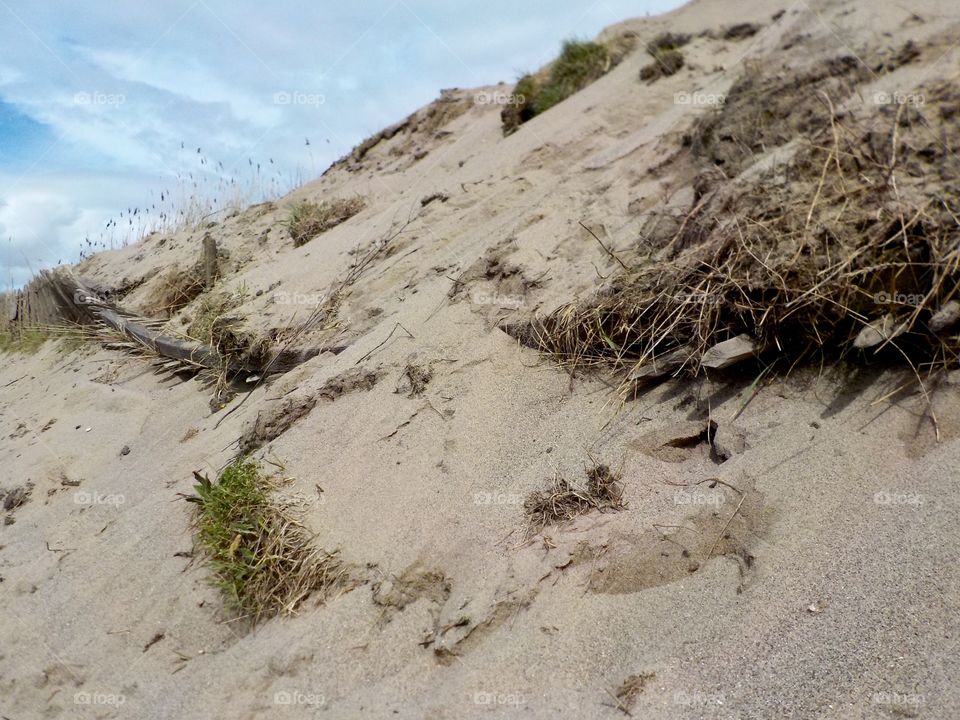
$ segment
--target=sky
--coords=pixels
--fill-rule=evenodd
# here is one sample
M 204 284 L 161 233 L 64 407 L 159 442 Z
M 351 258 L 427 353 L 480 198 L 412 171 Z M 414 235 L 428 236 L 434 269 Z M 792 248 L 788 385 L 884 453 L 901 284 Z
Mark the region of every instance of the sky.
M 202 214 L 235 203 L 276 197 L 317 176 L 360 141 L 436 98 L 440 89 L 509 82 L 553 59 L 566 38 L 593 38 L 605 26 L 632 17 L 661 13 L 681 4 L 677 0 L 488 0 L 482 3 L 453 0 L 378 0 L 313 2 L 225 0 L 163 0 L 151 3 L 118 3 L 105 0 L 0 0 L 0 245 L 0 288 L 19 287 L 41 268 L 77 260 L 81 252 L 133 242 L 160 223 L 174 224 L 182 213 Z

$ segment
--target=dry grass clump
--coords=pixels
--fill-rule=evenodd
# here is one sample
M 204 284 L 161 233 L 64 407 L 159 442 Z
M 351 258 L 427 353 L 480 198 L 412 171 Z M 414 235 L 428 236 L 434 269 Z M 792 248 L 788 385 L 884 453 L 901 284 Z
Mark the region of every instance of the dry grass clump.
M 909 364 L 916 370 L 957 365 L 960 352 L 954 309 L 960 283 L 960 161 L 948 148 L 960 146 L 960 128 L 950 119 L 960 105 L 960 91 L 946 83 L 923 90 L 927 103 L 921 110 L 907 104 L 866 105 L 862 116 L 834 113 L 825 94 L 826 123 L 795 139 L 797 150 L 785 165 L 728 181 L 707 183 L 702 195 L 681 219 L 679 229 L 665 246 L 648 249 L 649 255 L 618 274 L 604 290 L 587 301 L 563 306 L 541 323 L 540 345 L 570 364 L 610 363 L 635 372 L 654 361 L 670 360 L 679 371 L 699 373 L 703 354 L 715 344 L 744 334 L 753 339 L 760 353 L 794 362 L 863 351 Z M 765 127 L 760 134 L 779 135 L 783 127 Z M 733 121 L 722 118 L 711 122 L 713 128 Z M 738 102 L 718 114 L 737 112 Z M 880 328 L 868 338 L 865 328 Z
M 221 336 L 226 328 L 238 319 L 230 317 L 230 313 L 244 303 L 246 294 L 244 291 L 234 292 L 220 290 L 206 293 L 201 296 L 191 314 L 192 318 L 187 330 L 188 337 L 208 345 L 212 348 L 216 348 L 221 345 Z
M 595 464 L 586 471 L 586 484 L 581 488 L 575 488 L 564 478 L 558 474 L 553 478 L 550 487 L 542 491 L 534 491 L 525 499 L 524 508 L 527 519 L 527 535 L 530 537 L 540 532 L 547 526 L 568 521 L 591 510 L 620 510 L 626 507 L 622 499 L 623 490 L 620 483 L 621 477 L 604 464 Z
M 204 344 L 235 365 L 259 366 L 272 343 L 267 338 L 257 339 L 250 334 L 237 330 L 243 319 L 233 312 L 247 301 L 248 295 L 245 285 L 233 291 L 221 290 L 207 292 L 200 297 L 192 313 L 192 318 L 186 332 L 188 337 Z
M 293 204 L 290 209 L 290 214 L 286 224 L 295 247 L 300 247 L 308 242 L 318 235 L 344 222 L 354 216 L 364 208 L 366 203 L 361 196 L 346 198 L 339 198 L 317 203 L 307 200 L 302 200 Z
M 186 330 L 185 336 L 206 346 L 213 354 L 219 364 L 207 378 L 208 384 L 214 387 L 210 408 L 218 411 L 234 394 L 233 383 L 239 373 L 242 380 L 245 372 L 258 371 L 265 367 L 273 347 L 271 340 L 266 337 L 260 337 L 241 329 L 242 318 L 233 312 L 247 300 L 246 288 L 242 286 L 236 291 L 219 290 L 209 291 L 200 296 L 192 310 L 191 321 Z
M 691 39 L 691 35 L 686 33 L 663 32 L 659 34 L 646 44 L 646 51 L 651 55 L 655 57 L 659 53 L 678 49 L 688 44 Z
M 754 36 L 762 27 L 758 24 L 745 22 L 740 23 L 724 28 L 721 34 L 722 39 L 737 41 L 745 39 Z
M 427 386 L 433 377 L 433 369 L 429 366 L 423 366 L 412 364 L 408 364 L 404 369 L 400 381 L 398 385 L 397 392 L 405 392 L 410 398 L 422 396 Z
M 171 317 L 177 312 L 192 302 L 204 292 L 205 288 L 203 275 L 198 266 L 184 270 L 178 267 L 172 267 L 158 279 L 149 299 L 145 304 L 149 307 L 151 314 L 167 317 Z
M 310 532 L 291 515 L 288 509 L 270 497 L 275 487 L 250 460 L 238 459 L 222 471 L 215 483 L 196 472 L 195 495 L 185 498 L 198 506 L 195 524 L 197 542 L 205 551 L 214 574 L 213 582 L 223 593 L 229 606 L 241 616 L 254 622 L 279 614 L 291 614 L 313 592 L 325 597 L 345 580 L 347 571 L 335 552 L 330 553 L 314 545 L 314 539 Z
M 720 168 L 729 178 L 740 172 L 758 155 L 773 147 L 780 146 L 799 136 L 808 136 L 822 131 L 830 125 L 831 104 L 822 99 L 828 96 L 835 107 L 855 93 L 858 84 L 874 77 L 870 69 L 851 54 L 826 59 L 801 72 L 791 73 L 770 73 L 757 66 L 749 66 L 743 76 L 735 82 L 725 97 L 723 111 L 710 114 L 701 119 L 688 139 L 693 153 L 697 158 Z
M 563 43 L 560 56 L 547 68 L 539 73 L 523 75 L 517 82 L 514 91 L 517 101 L 506 106 L 501 113 L 504 135 L 510 134 L 524 122 L 556 105 L 606 74 L 632 49 L 629 39 L 616 38 L 608 43 L 568 40 Z
M 647 685 L 651 681 L 656 677 L 655 673 L 651 672 L 631 675 L 625 678 L 613 694 L 613 698 L 617 701 L 617 708 L 626 714 L 629 715 L 639 696 L 644 690 Z
M 670 76 L 679 71 L 684 65 L 684 56 L 679 49 L 688 43 L 692 37 L 688 34 L 666 32 L 658 35 L 645 45 L 647 53 L 653 57 L 653 62 L 643 67 L 640 72 L 640 79 L 650 83 L 660 78 Z
M 658 52 L 654 57 L 654 62 L 643 67 L 640 72 L 640 79 L 648 83 L 651 83 L 663 77 L 668 77 L 675 74 L 683 68 L 685 62 L 683 54 L 678 50 L 667 50 L 662 52 Z

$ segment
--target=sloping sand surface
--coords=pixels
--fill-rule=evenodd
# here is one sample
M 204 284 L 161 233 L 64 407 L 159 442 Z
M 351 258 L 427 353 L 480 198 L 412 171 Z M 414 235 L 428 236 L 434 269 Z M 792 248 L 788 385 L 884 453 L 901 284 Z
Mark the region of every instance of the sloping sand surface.
M 95 345 L 73 350 L 49 341 L 36 355 L 3 355 L 0 367 L 0 491 L 30 491 L 0 528 L 0 709 L 8 718 L 617 718 L 809 718 L 960 717 L 960 495 L 960 401 L 956 373 L 930 392 L 938 429 L 910 371 L 875 366 L 803 367 L 753 389 L 754 374 L 670 379 L 623 403 L 614 380 L 600 372 L 571 374 L 500 329 L 594 291 L 634 251 L 655 207 L 690 207 L 693 177 L 682 161 L 684 135 L 711 106 L 682 99 L 724 94 L 749 66 L 791 74 L 833 56 L 896 52 L 911 40 L 921 54 L 888 74 L 867 77 L 843 103 L 915 86 L 934 76 L 957 81 L 960 32 L 956 5 L 940 0 L 904 6 L 864 2 L 783 3 L 700 0 L 662 17 L 625 21 L 604 34 L 637 33 L 639 47 L 609 74 L 505 138 L 497 105 L 474 102 L 477 93 L 509 92 L 507 86 L 448 91 L 440 103 L 463 105 L 437 128 L 424 116 L 279 202 L 245 211 L 212 228 L 161 236 L 87 260 L 77 271 L 104 287 L 125 288 L 124 305 L 148 314 L 165 272 L 195 263 L 204 231 L 214 236 L 227 256 L 222 287 L 246 292 L 237 312 L 251 332 L 281 331 L 302 321 L 338 287 L 337 327 L 300 338 L 327 351 L 212 412 L 209 392 L 199 382 L 155 375 L 148 361 Z M 192 540 L 192 470 L 215 473 L 235 456 L 245 433 L 263 467 L 290 480 L 283 489 L 317 539 L 354 567 L 357 583 L 335 597 L 249 629 L 230 617 Z M 588 513 L 530 535 L 523 501 L 559 476 L 580 487 L 595 462 L 619 472 L 624 510 Z M 297 249 L 282 226 L 294 201 L 358 195 L 368 201 L 361 213 Z M 638 81 L 646 41 L 665 30 L 692 33 L 683 71 L 649 85 Z M 751 38 L 723 40 L 722 29 L 746 21 L 761 26 Z M 778 163 L 794 149 L 774 146 L 756 162 Z M 412 388 L 410 367 L 429 380 Z M 171 321 L 186 326 L 190 306 Z M 632 676 L 636 692 L 617 694 Z

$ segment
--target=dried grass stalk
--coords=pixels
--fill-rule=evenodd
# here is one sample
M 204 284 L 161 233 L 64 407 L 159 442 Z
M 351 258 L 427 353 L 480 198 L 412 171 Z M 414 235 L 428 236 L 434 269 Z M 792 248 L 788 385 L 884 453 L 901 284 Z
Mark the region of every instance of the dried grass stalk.
M 596 464 L 586 470 L 586 485 L 581 488 L 575 488 L 564 478 L 558 474 L 553 478 L 550 487 L 542 491 L 534 491 L 525 499 L 524 508 L 527 519 L 527 534 L 528 538 L 541 532 L 546 526 L 570 521 L 577 516 L 593 510 L 620 510 L 626 507 L 622 498 L 623 492 L 619 475 L 610 470 L 608 466 L 601 464 Z

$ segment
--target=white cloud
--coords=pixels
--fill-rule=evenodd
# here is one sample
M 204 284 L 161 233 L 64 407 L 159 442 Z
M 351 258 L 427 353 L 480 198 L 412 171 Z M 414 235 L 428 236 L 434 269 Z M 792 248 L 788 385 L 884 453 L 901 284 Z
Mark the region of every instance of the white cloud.
M 39 268 L 75 261 L 83 248 L 93 249 L 86 242 L 87 237 L 101 249 L 118 246 L 139 230 L 139 220 L 132 228 L 125 219 L 116 230 L 106 230 L 106 224 L 112 218 L 118 218 L 119 209 L 134 206 L 142 197 L 142 188 L 149 178 L 126 175 L 95 175 L 77 174 L 39 177 L 26 179 L 0 174 L 0 185 L 14 189 L 4 194 L 0 207 L 0 287 L 18 286 L 29 279 Z

